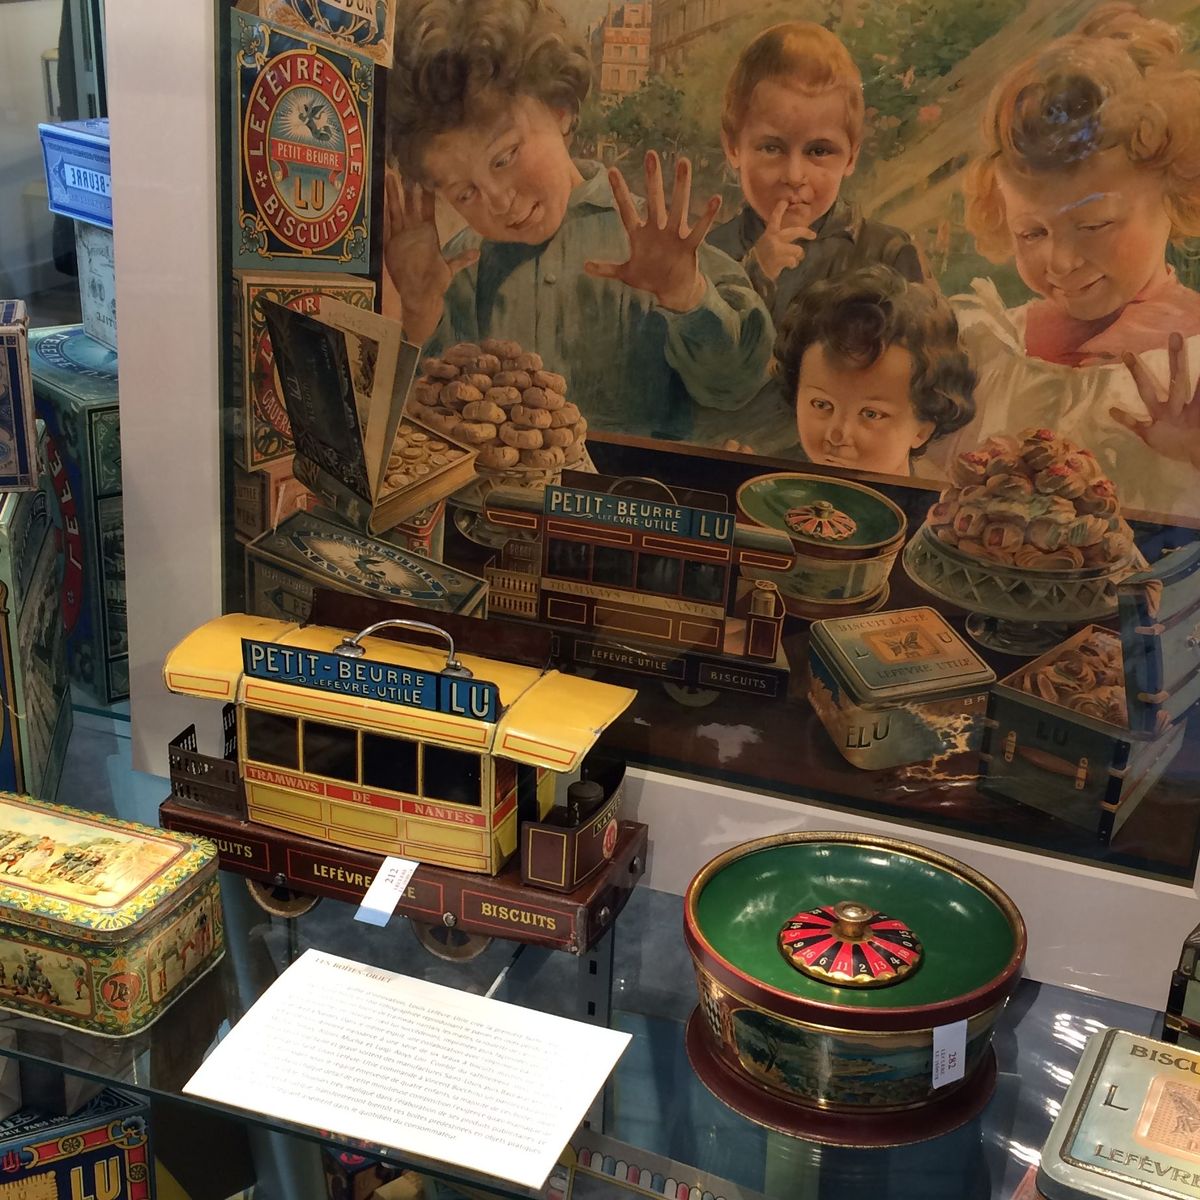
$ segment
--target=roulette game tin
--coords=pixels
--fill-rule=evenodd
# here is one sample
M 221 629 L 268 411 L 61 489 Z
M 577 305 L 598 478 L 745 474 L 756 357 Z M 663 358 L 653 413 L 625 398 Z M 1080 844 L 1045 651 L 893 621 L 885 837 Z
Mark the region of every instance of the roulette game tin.
M 1044 1147 L 1037 1177 L 1038 1192 L 1047 1200 L 1140 1200 L 1151 1197 L 1174 1200 L 1200 1195 L 1200 1055 L 1117 1029 L 1094 1032 L 1088 1041 L 1070 1087 Z
M 775 581 L 790 615 L 809 618 L 830 617 L 873 611 L 884 606 L 889 594 L 888 576 L 905 538 L 906 517 L 892 501 L 864 484 L 813 474 L 781 473 L 754 477 L 737 489 L 737 506 L 750 521 L 784 532 L 792 539 L 795 556 L 793 567 L 785 572 L 755 571 L 753 577 Z
M 692 1065 L 710 1092 L 758 1124 L 814 1141 L 859 1146 L 896 1145 L 938 1136 L 969 1121 L 985 1107 L 996 1077 L 991 1032 L 1019 978 L 1026 947 L 1025 925 L 1013 902 L 991 881 L 952 858 L 910 843 L 862 834 L 816 832 L 779 835 L 737 846 L 707 863 L 690 884 L 685 900 L 685 938 L 696 972 L 701 1002 L 688 1024 L 687 1047 Z M 949 1053 L 959 1056 L 956 1071 L 946 1071 Z M 946 1051 L 952 1035 L 959 1039 L 956 1050 Z

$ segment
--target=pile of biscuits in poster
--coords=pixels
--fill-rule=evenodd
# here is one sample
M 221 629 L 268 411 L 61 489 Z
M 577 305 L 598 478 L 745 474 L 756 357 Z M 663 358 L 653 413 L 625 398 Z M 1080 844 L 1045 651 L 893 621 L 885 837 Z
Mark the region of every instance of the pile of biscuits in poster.
M 1101 567 L 1126 561 L 1133 550 L 1133 533 L 1121 517 L 1117 491 L 1093 454 L 1049 429 L 1028 429 L 1016 436 L 993 437 L 976 450 L 960 454 L 951 468 L 952 484 L 929 511 L 928 520 L 940 540 L 973 557 L 1011 566 L 1044 570 Z
M 546 369 L 540 354 L 524 351 L 514 340 L 484 339 L 481 344 L 457 343 L 438 357 L 425 358 L 409 399 L 409 416 L 478 450 L 476 465 L 478 473 L 540 483 L 566 466 L 579 465 L 584 455 L 587 424 L 576 405 L 566 399 L 567 383 L 562 375 Z

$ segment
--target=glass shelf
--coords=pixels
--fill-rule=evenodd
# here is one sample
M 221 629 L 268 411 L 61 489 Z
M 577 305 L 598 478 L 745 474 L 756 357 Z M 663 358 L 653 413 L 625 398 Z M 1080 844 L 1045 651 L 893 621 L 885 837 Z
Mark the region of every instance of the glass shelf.
M 322 1133 L 183 1096 L 181 1088 L 217 1042 L 294 958 L 311 946 L 380 967 L 560 1015 L 608 1021 L 634 1037 L 592 1118 L 593 1125 L 632 1147 L 675 1160 L 765 1196 L 799 1200 L 868 1195 L 879 1200 L 1007 1200 L 1030 1163 L 1035 1162 L 1089 1032 L 1108 1024 L 1146 1034 L 1158 1030 L 1157 1013 L 1030 981 L 1023 982 L 996 1030 L 999 1086 L 983 1116 L 952 1134 L 920 1144 L 875 1151 L 823 1147 L 768 1132 L 732 1112 L 707 1092 L 692 1072 L 684 1049 L 683 1027 L 696 1002 L 691 966 L 682 938 L 682 898 L 639 886 L 617 923 L 614 943 L 593 952 L 590 963 L 562 953 L 524 949 L 498 939 L 473 961 L 448 963 L 427 953 L 400 917 L 381 930 L 353 921 L 354 906 L 327 899 L 291 921 L 267 915 L 252 901 L 240 877 L 222 875 L 227 941 L 226 958 L 146 1031 L 130 1039 L 113 1040 L 66 1030 L 22 1017 L 0 1017 L 0 1027 L 16 1034 L 6 1054 L 253 1122 L 272 1131 L 320 1142 Z M 127 737 L 91 732 L 74 740 L 68 782 L 89 776 L 94 786 L 60 793 L 63 803 L 91 795 L 90 807 L 145 821 L 153 818 L 153 797 L 166 797 L 168 784 L 127 770 Z M 527 1195 L 523 1190 L 460 1175 L 459 1182 L 505 1195 Z M 453 1182 L 452 1169 L 406 1160 L 414 1168 Z M 95 758 L 105 758 L 106 770 L 95 770 Z

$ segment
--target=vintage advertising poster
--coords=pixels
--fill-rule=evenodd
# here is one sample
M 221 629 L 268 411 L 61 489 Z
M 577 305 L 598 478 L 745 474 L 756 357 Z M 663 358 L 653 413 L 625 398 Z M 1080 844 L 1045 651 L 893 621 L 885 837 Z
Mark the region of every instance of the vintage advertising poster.
M 396 6 L 394 0 L 260 0 L 260 15 L 301 33 L 315 36 L 340 48 L 354 50 L 367 55 L 384 68 L 391 65 L 393 55 L 392 46 L 395 28 Z
M 232 44 L 237 154 L 240 164 L 235 180 L 238 235 L 234 251 L 235 266 L 338 270 L 367 269 L 370 232 L 371 155 L 375 63 L 356 55 L 337 52 L 237 10 L 233 14 Z
M 1191 115 L 1200 101 L 1200 4 L 1190 0 L 940 0 L 889 4 L 846 0 L 401 0 L 383 94 L 384 218 L 372 229 L 380 310 L 422 354 L 402 414 L 428 437 L 473 451 L 474 478 L 447 497 L 442 553 L 448 566 L 485 580 L 495 636 L 531 623 L 553 631 L 565 666 L 638 687 L 639 699 L 608 739 L 630 761 L 1176 878 L 1192 879 L 1200 846 L 1200 808 L 1185 782 L 1200 765 L 1188 724 L 1200 692 L 1200 485 L 1200 144 Z M 339 521 L 360 539 L 387 537 L 342 506 Z

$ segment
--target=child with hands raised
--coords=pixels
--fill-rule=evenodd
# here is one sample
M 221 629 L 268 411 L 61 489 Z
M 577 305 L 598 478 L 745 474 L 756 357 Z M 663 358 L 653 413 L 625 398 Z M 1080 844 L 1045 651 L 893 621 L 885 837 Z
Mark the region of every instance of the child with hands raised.
M 646 202 L 643 212 L 619 172 L 570 157 L 569 141 L 590 82 L 591 60 L 545 0 L 412 0 L 400 14 L 389 100 L 389 142 L 401 176 L 387 181 L 385 265 L 399 294 L 406 337 L 435 351 L 454 342 L 500 335 L 535 350 L 567 377 L 571 395 L 593 428 L 672 440 L 692 437 L 697 408 L 729 412 L 748 402 L 765 378 L 773 333 L 768 313 L 740 266 L 703 242 L 720 206 L 715 197 L 691 223 L 691 163 L 678 159 L 668 200 L 661 160 L 652 152 L 644 160 Z M 454 209 L 466 225 L 443 246 L 434 198 Z

